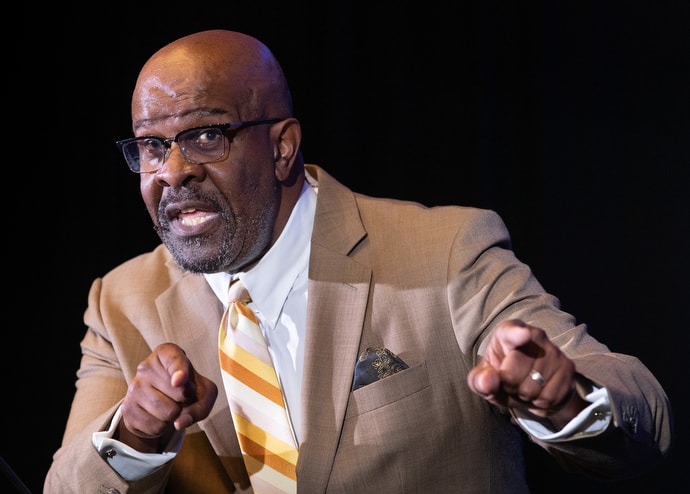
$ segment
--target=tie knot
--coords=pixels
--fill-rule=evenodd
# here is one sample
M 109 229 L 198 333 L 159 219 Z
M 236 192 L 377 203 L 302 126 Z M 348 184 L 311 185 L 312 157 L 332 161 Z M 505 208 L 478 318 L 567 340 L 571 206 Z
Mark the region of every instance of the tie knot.
M 237 301 L 245 302 L 246 303 L 251 301 L 251 298 L 246 288 L 239 278 L 231 282 L 228 292 L 228 299 L 229 303 Z

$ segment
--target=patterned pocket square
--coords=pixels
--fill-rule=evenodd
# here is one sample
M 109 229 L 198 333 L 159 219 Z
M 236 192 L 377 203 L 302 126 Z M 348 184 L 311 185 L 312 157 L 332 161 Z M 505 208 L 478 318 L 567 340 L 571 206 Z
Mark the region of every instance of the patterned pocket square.
M 369 347 L 360 354 L 354 372 L 354 377 L 353 390 L 354 390 L 394 374 L 400 371 L 408 368 L 408 365 L 388 349 L 380 347 Z

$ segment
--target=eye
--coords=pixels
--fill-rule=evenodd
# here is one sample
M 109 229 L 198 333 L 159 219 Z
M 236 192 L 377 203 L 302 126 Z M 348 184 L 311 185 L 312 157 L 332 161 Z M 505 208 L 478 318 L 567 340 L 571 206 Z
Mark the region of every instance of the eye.
M 163 147 L 163 143 L 159 139 L 155 138 L 144 138 L 138 141 L 141 150 L 149 152 L 158 150 Z
M 224 148 L 224 139 L 225 139 L 221 130 L 217 128 L 207 128 L 195 131 L 189 135 L 184 135 L 184 145 L 187 147 L 191 147 L 197 150 L 206 151 L 220 149 Z
M 159 159 L 164 145 L 159 139 L 155 138 L 144 138 L 137 141 L 138 143 L 140 158 L 145 161 L 149 161 Z

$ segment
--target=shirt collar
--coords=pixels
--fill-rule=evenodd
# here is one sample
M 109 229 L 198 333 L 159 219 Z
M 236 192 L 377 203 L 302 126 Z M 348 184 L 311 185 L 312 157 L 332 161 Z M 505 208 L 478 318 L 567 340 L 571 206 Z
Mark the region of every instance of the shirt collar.
M 316 193 L 306 181 L 299 198 L 280 236 L 257 264 L 248 271 L 233 274 L 225 273 L 209 273 L 204 276 L 218 298 L 226 305 L 227 291 L 230 281 L 238 277 L 241 279 L 251 296 L 252 301 L 250 305 L 261 317 L 268 328 L 274 329 L 283 306 L 298 275 L 308 269 L 311 236 L 316 205 Z

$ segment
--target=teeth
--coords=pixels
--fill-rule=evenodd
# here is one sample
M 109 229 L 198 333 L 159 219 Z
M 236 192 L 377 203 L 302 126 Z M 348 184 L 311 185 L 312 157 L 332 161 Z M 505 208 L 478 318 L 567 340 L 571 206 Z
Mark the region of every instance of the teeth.
M 196 211 L 196 209 L 194 208 L 187 208 L 182 210 L 181 209 L 181 213 L 192 213 Z
M 189 226 L 193 226 L 201 224 L 208 220 L 208 216 L 183 216 L 178 219 L 182 225 Z

